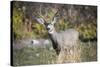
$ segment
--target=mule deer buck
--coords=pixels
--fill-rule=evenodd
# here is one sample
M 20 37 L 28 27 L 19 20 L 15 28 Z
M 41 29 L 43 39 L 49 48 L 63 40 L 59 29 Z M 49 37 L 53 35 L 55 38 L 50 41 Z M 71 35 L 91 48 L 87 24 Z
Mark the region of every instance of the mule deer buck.
M 46 22 L 46 21 L 43 17 L 39 18 L 34 18 L 36 19 L 38 23 L 42 24 L 46 29 L 48 32 L 48 34 L 52 42 L 52 45 L 54 49 L 55 50 L 57 55 L 58 55 L 57 62 L 58 63 L 73 62 L 79 62 L 80 60 L 80 54 L 78 52 L 77 48 L 75 47 L 79 44 L 77 44 L 79 37 L 79 32 L 74 29 L 68 29 L 64 31 L 60 32 L 56 32 L 54 25 L 55 27 L 55 23 L 57 23 L 57 18 L 59 18 L 55 15 L 59 12 L 57 11 L 54 16 L 50 22 L 51 23 Z

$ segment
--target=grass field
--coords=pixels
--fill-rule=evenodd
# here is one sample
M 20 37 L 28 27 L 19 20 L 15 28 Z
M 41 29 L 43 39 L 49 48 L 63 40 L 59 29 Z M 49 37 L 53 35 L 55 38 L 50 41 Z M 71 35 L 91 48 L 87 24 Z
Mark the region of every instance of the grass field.
M 32 48 L 25 47 L 21 49 L 13 49 L 13 62 L 14 64 L 13 63 L 14 66 L 25 65 L 33 65 L 48 64 L 55 64 L 56 62 L 56 60 L 57 56 L 55 52 L 52 48 L 52 46 L 48 46 L 50 47 L 42 48 L 36 48 L 32 47 Z M 81 54 L 82 52 L 81 57 L 82 62 L 96 61 L 97 59 L 97 42 L 84 42 L 86 43 L 82 42 L 80 43 L 80 47 L 82 51 Z

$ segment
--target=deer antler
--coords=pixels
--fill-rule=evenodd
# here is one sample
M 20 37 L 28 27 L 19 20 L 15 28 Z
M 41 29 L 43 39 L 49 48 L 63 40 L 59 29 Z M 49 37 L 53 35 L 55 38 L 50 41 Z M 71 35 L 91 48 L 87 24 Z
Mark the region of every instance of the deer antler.
M 60 9 L 58 8 L 54 15 L 52 19 L 52 24 L 56 23 L 57 19 L 57 14 L 59 13 Z
M 46 21 L 45 18 L 45 16 L 43 16 L 42 11 L 42 6 L 41 4 L 39 10 L 38 15 L 42 18 L 43 18 L 44 21 Z

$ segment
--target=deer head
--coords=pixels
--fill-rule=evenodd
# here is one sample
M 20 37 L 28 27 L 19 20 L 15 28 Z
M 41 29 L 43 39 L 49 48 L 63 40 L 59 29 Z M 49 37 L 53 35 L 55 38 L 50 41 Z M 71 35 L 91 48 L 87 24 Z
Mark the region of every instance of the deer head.
M 41 24 L 47 29 L 48 33 L 53 33 L 55 31 L 54 24 L 56 23 L 57 19 L 57 17 L 53 17 L 55 18 L 51 21 L 49 22 L 51 23 L 46 22 L 43 18 L 37 18 L 37 21 Z
M 57 10 L 53 17 L 51 21 L 47 22 L 43 15 L 39 14 L 40 18 L 35 18 L 38 23 L 43 25 L 47 30 L 49 34 L 52 34 L 55 30 L 54 25 L 57 21 L 58 15 L 57 17 L 58 10 Z

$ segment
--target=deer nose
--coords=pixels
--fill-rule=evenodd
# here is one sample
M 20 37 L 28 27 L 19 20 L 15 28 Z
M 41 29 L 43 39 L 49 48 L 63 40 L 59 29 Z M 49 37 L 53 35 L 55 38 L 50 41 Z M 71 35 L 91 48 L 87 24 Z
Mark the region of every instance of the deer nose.
M 50 28 L 47 28 L 47 30 L 50 30 Z

